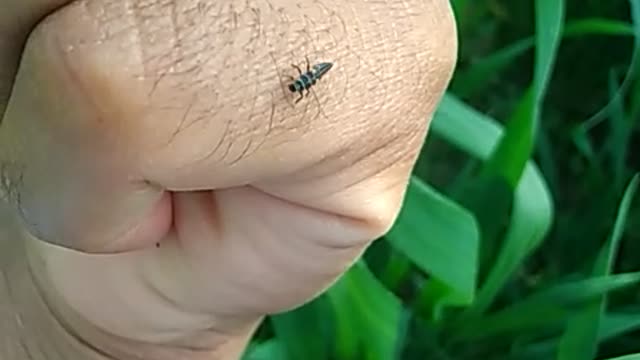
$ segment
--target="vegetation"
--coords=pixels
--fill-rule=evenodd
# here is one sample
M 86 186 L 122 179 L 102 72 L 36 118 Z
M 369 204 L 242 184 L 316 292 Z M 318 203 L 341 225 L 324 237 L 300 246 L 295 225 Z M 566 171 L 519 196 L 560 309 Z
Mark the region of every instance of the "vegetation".
M 323 296 L 293 311 L 268 318 L 256 335 L 245 356 L 246 360 L 325 359 L 357 359 L 376 360 L 409 359 L 461 360 L 472 359 L 547 359 L 570 360 L 609 359 L 640 359 L 640 202 L 638 193 L 640 160 L 640 0 L 520 0 L 452 0 L 459 28 L 460 52 L 458 69 L 431 125 L 430 135 L 415 170 L 401 215 L 391 231 L 367 251 L 366 256 Z

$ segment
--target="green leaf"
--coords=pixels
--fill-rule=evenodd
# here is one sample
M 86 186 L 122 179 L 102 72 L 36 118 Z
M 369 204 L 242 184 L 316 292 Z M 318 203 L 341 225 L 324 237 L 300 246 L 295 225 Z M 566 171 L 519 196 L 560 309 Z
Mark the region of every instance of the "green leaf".
M 564 20 L 565 4 L 565 0 L 535 0 L 536 15 L 536 46 L 535 67 L 533 85 L 534 100 L 537 107 L 540 105 L 546 93 L 546 89 L 553 69 L 557 53 L 560 43 Z
M 330 345 L 326 343 L 331 333 L 333 333 L 331 326 L 334 325 L 330 322 L 332 311 L 330 305 L 325 297 L 320 297 L 311 302 L 294 310 L 272 316 L 268 319 L 271 321 L 277 339 L 283 344 L 289 359 L 296 359 L 303 358 L 322 360 L 328 358 L 328 352 Z
M 516 187 L 524 167 L 531 156 L 535 134 L 537 130 L 537 122 L 539 108 L 535 104 L 534 88 L 530 87 L 525 93 L 518 103 L 514 112 L 507 122 L 506 132 L 504 136 L 483 170 L 483 176 L 488 178 L 493 177 L 502 177 L 512 189 Z
M 435 302 L 443 301 L 447 304 L 458 305 L 468 305 L 473 299 L 475 294 L 479 236 L 476 223 L 472 215 L 467 211 L 442 195 L 416 177 L 412 177 L 400 214 L 394 225 L 385 237 L 398 251 L 402 253 L 421 269 L 440 282 L 451 291 L 440 293 L 441 299 L 431 299 Z
M 395 359 L 402 345 L 400 341 L 406 325 L 404 321 L 402 305 L 399 300 L 382 285 L 369 270 L 363 261 L 359 261 L 326 293 L 335 308 L 338 325 L 335 336 L 337 340 L 335 358 L 343 359 L 382 360 Z
M 593 359 L 596 355 L 600 322 L 605 308 L 606 296 L 600 296 L 582 309 L 569 323 L 561 339 L 558 350 L 558 360 L 574 360 Z M 611 273 L 615 258 L 625 227 L 627 216 L 640 179 L 639 174 L 635 175 L 628 186 L 621 201 L 610 238 L 602 249 L 595 263 L 593 271 L 593 276 L 603 276 Z
M 598 342 L 605 341 L 616 337 L 628 332 L 635 331 L 640 329 L 640 314 L 632 312 L 628 313 L 612 313 L 604 314 L 600 322 L 600 327 L 598 333 Z M 529 359 L 535 360 L 542 359 L 551 359 L 557 351 L 558 345 L 560 338 L 552 338 L 527 345 L 508 359 L 518 360 Z
M 579 131 L 587 132 L 604 120 L 611 110 L 614 105 L 614 101 L 619 98 L 624 96 L 632 84 L 640 66 L 640 0 L 629 0 L 631 11 L 632 25 L 634 37 L 634 49 L 628 70 L 620 86 L 616 95 L 611 97 L 613 99 L 595 114 L 583 122 L 579 127 Z
M 633 27 L 635 39 L 634 48 L 634 52 L 627 76 L 621 87 L 625 85 L 625 81 L 637 76 L 637 69 L 640 65 L 640 1 L 636 0 L 630 0 L 631 10 L 631 15 L 633 22 Z M 631 118 L 637 125 L 640 111 L 640 81 L 635 81 L 635 84 L 631 91 L 632 92 L 631 107 Z
M 493 267 L 478 293 L 474 303 L 465 316 L 482 313 L 490 306 L 498 293 L 527 255 L 539 245 L 550 228 L 553 211 L 551 199 L 547 186 L 536 165 L 529 161 L 513 196 L 513 207 L 503 245 Z M 482 159 L 488 158 L 503 132 L 496 121 L 480 113 L 458 100 L 454 96 L 447 94 L 442 101 L 431 126 L 434 133 L 473 156 Z
M 608 360 L 640 360 L 640 353 L 636 353 L 636 354 L 627 355 L 620 357 L 605 359 Z
M 596 157 L 592 142 L 587 135 L 586 131 L 579 127 L 577 127 L 571 132 L 571 136 L 575 146 L 580 152 L 584 157 L 592 163 L 595 161 Z
M 520 180 L 525 167 L 532 153 L 542 105 L 546 93 L 546 89 L 554 66 L 557 50 L 560 43 L 564 18 L 564 0 L 536 0 L 536 33 L 535 42 L 536 46 L 534 75 L 532 83 L 520 100 L 507 124 L 506 132 L 485 168 L 485 174 L 503 176 L 514 189 Z
M 576 308 L 608 292 L 640 283 L 640 272 L 636 272 L 597 277 L 579 281 L 558 285 L 530 296 L 517 303 L 495 313 L 463 320 L 452 325 L 452 330 L 456 340 L 465 340 L 476 339 L 508 333 L 512 335 L 518 332 L 543 329 L 566 321 L 576 312 Z
M 388 288 L 393 291 L 399 287 L 404 279 L 412 273 L 412 262 L 405 256 L 396 251 L 389 251 L 389 255 L 387 263 L 385 264 L 381 279 L 382 283 Z
M 600 35 L 623 36 L 633 36 L 634 32 L 633 28 L 630 24 L 626 22 L 601 18 L 588 18 L 584 19 L 575 20 L 566 24 L 563 34 L 565 38 L 589 35 Z
M 626 117 L 624 106 L 624 98 L 615 95 L 620 94 L 620 87 L 611 74 L 610 79 L 610 94 L 612 98 L 611 108 L 609 120 L 610 130 L 607 145 L 608 151 L 610 155 L 613 177 L 612 182 L 615 189 L 619 189 L 623 186 L 630 139 L 632 134 L 631 122 Z
M 509 65 L 513 65 L 517 59 L 535 46 L 535 37 L 526 37 L 492 53 L 485 57 L 475 61 L 467 68 L 458 70 L 454 76 L 450 87 L 451 91 L 461 98 L 467 98 L 476 94 L 487 86 L 495 76 L 506 69 Z M 622 36 L 634 36 L 633 26 L 626 22 L 601 18 L 587 18 L 570 21 L 565 26 L 562 35 L 563 39 L 593 35 Z
M 598 334 L 598 341 L 601 342 L 623 334 L 627 332 L 634 331 L 640 328 L 640 314 L 636 313 L 609 313 L 604 315 L 600 322 L 600 326 Z
M 250 344 L 242 358 L 242 360 L 288 360 L 291 358 L 287 357 L 286 347 L 280 341 L 273 339 L 257 344 Z
M 509 65 L 532 48 L 534 44 L 533 38 L 527 38 L 513 43 L 506 47 L 497 51 L 486 57 L 477 61 L 467 69 L 459 72 L 454 75 L 450 87 L 451 91 L 461 98 L 465 98 L 471 96 L 476 93 L 488 84 L 492 78 L 502 71 Z

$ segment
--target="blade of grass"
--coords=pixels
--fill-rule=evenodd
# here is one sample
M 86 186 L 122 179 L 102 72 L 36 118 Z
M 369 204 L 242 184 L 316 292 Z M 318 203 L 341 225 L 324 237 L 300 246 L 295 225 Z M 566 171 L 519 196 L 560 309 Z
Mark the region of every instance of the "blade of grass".
M 609 91 L 611 98 L 611 109 L 608 123 L 610 130 L 605 148 L 611 160 L 613 177 L 612 182 L 616 192 L 620 190 L 624 184 L 625 171 L 630 139 L 632 130 L 631 126 L 632 122 L 628 121 L 624 106 L 624 99 L 615 95 L 620 92 L 620 86 L 616 81 L 614 75 L 610 73 L 609 80 Z
M 534 44 L 533 38 L 529 38 L 517 41 L 504 48 L 497 51 L 475 63 L 467 69 L 457 73 L 453 78 L 450 87 L 451 91 L 461 98 L 467 98 L 475 94 L 487 85 L 493 77 L 515 61 L 516 59 L 524 54 L 532 48 Z
M 396 251 L 391 251 L 388 262 L 385 266 L 381 278 L 382 283 L 389 289 L 393 291 L 398 289 L 402 282 L 412 272 L 412 262 L 405 256 Z
M 614 98 L 623 97 L 632 83 L 637 73 L 637 69 L 640 68 L 640 0 L 629 0 L 631 10 L 631 14 L 634 39 L 634 49 L 628 70 L 623 80 L 618 92 Z M 580 124 L 576 130 L 577 131 L 587 132 L 604 120 L 609 113 L 612 106 L 612 101 L 607 104 L 595 114 Z
M 636 313 L 609 313 L 602 316 L 598 333 L 598 342 L 606 341 L 626 333 L 640 329 L 640 314 Z M 554 337 L 549 339 L 527 345 L 519 351 L 512 354 L 508 359 L 513 360 L 520 360 L 529 359 L 533 360 L 544 359 L 552 359 L 557 350 L 560 337 Z
M 625 355 L 625 356 L 613 358 L 605 359 L 608 360 L 640 360 L 640 353 L 636 353 L 636 354 Z
M 495 313 L 452 324 L 451 331 L 454 338 L 458 341 L 477 339 L 508 333 L 513 335 L 519 332 L 545 328 L 551 325 L 557 325 L 566 321 L 585 303 L 605 293 L 640 283 L 640 272 L 635 272 L 590 278 L 565 284 L 557 285 L 529 296 L 521 301 Z
M 273 339 L 257 344 L 251 344 L 243 356 L 241 360 L 288 360 L 290 359 L 287 355 L 285 347 L 280 341 Z
M 336 309 L 337 332 L 334 336 L 338 341 L 334 358 L 345 359 L 384 360 L 394 359 L 402 345 L 400 341 L 406 325 L 403 321 L 403 309 L 400 301 L 381 284 L 374 276 L 363 261 L 359 261 L 326 293 Z M 345 338 L 350 339 L 346 344 L 341 340 Z
M 438 280 L 451 290 L 445 297 L 459 305 L 467 305 L 473 300 L 476 286 L 477 254 L 479 237 L 476 223 L 472 215 L 464 209 L 440 194 L 418 178 L 414 176 L 410 182 L 403 207 L 394 225 L 385 237 L 396 249 L 410 259 L 419 268 Z M 432 301 L 438 302 L 437 298 Z
M 554 65 L 558 48 L 560 43 L 564 18 L 564 0 L 536 0 L 536 28 L 535 45 L 536 45 L 534 74 L 532 83 L 521 99 L 516 109 L 507 123 L 506 131 L 494 153 L 486 164 L 485 172 L 489 176 L 497 175 L 504 178 L 515 189 L 521 177 L 527 162 L 532 153 L 535 136 L 537 131 L 541 108 Z
M 479 291 L 473 305 L 464 316 L 482 313 L 491 305 L 496 295 L 525 257 L 541 243 L 550 227 L 553 214 L 553 208 L 550 195 L 544 180 L 534 163 L 530 163 L 526 166 L 522 179 L 515 190 L 512 214 L 505 238 L 505 247 L 495 261 L 495 267 Z M 497 121 L 480 113 L 458 100 L 453 96 L 447 93 L 442 101 L 431 126 L 434 135 L 440 136 L 452 144 L 466 152 L 480 159 L 488 158 L 503 132 Z
M 600 323 L 600 327 L 598 333 L 598 340 L 599 342 L 611 339 L 622 334 L 640 329 L 640 313 L 609 313 L 604 315 Z
M 633 36 L 634 32 L 633 28 L 628 22 L 614 20 L 603 18 L 587 18 L 585 19 L 575 20 L 566 24 L 563 33 L 563 37 L 567 38 L 574 37 L 578 37 L 588 35 L 599 35 L 622 36 Z
M 539 117 L 547 86 L 554 66 L 557 50 L 559 46 L 564 18 L 564 0 L 536 0 L 536 45 L 534 74 L 532 83 L 521 99 L 507 125 L 503 136 L 483 169 L 483 176 L 488 179 L 502 177 L 515 192 L 520 190 L 520 183 L 525 182 L 527 187 L 536 185 L 522 177 L 533 151 L 534 140 L 538 127 Z M 491 269 L 481 289 L 477 303 L 468 314 L 483 312 L 487 309 L 500 289 L 517 265 L 541 240 L 548 228 L 541 233 L 542 228 L 531 225 L 527 213 L 547 208 L 546 204 L 540 204 L 541 199 L 525 197 L 532 192 L 526 191 L 523 196 L 515 195 L 511 217 L 512 225 L 507 230 L 506 236 L 499 253 L 496 265 Z M 483 238 L 483 241 L 497 242 L 499 238 Z M 481 223 L 481 229 L 485 229 L 492 224 Z M 487 197 L 483 202 L 491 201 L 490 196 Z M 535 189 L 544 192 L 549 192 L 545 189 Z
M 606 305 L 606 296 L 603 295 L 586 305 L 568 324 L 559 344 L 557 356 L 558 360 L 576 360 L 593 359 L 596 354 L 600 324 Z M 629 184 L 621 201 L 610 238 L 601 250 L 593 270 L 593 276 L 604 276 L 611 273 L 619 245 L 624 231 L 629 210 L 637 189 L 640 178 L 640 174 L 636 174 Z
M 451 91 L 461 98 L 468 98 L 483 90 L 489 84 L 491 79 L 511 65 L 521 56 L 532 49 L 535 45 L 535 37 L 529 37 L 517 41 L 487 56 L 476 61 L 468 68 L 460 70 L 455 74 L 450 87 Z M 601 18 L 587 18 L 570 21 L 565 26 L 562 35 L 563 39 L 594 35 L 611 36 L 634 36 L 633 25 L 626 22 Z
M 290 359 L 295 359 L 304 358 L 322 360 L 327 358 L 330 344 L 327 343 L 328 335 L 333 333 L 331 318 L 331 308 L 325 297 L 321 297 L 297 309 L 280 314 L 271 316 L 269 319 L 272 324 L 277 339 L 279 339 Z

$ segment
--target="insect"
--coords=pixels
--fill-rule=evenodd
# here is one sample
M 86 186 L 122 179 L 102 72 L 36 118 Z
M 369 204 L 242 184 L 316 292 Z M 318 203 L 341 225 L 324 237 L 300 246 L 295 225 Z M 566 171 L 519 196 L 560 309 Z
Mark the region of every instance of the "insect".
M 289 75 L 289 79 L 293 82 L 287 88 L 293 93 L 299 93 L 300 97 L 294 102 L 297 103 L 304 98 L 304 92 L 306 89 L 308 95 L 311 87 L 327 73 L 332 67 L 334 63 L 328 62 L 322 62 L 312 66 L 311 68 L 308 57 L 305 57 L 306 61 L 306 72 L 303 72 L 299 66 L 292 64 L 292 66 L 297 70 L 299 74 L 298 78 L 295 78 Z

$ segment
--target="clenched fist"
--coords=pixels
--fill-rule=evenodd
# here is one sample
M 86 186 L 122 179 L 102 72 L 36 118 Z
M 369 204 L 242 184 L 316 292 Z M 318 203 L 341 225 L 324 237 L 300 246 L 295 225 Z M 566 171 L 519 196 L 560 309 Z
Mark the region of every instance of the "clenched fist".
M 263 316 L 302 305 L 330 286 L 362 253 L 369 244 L 389 229 L 400 209 L 409 176 L 428 129 L 429 120 L 451 77 L 457 49 L 454 19 L 447 0 L 336 1 L 332 0 L 82 0 L 5 1 L 0 7 L 0 192 L 4 198 L 0 243 L 0 358 L 69 359 L 237 359 Z M 316 79 L 319 63 L 333 63 L 321 78 Z

